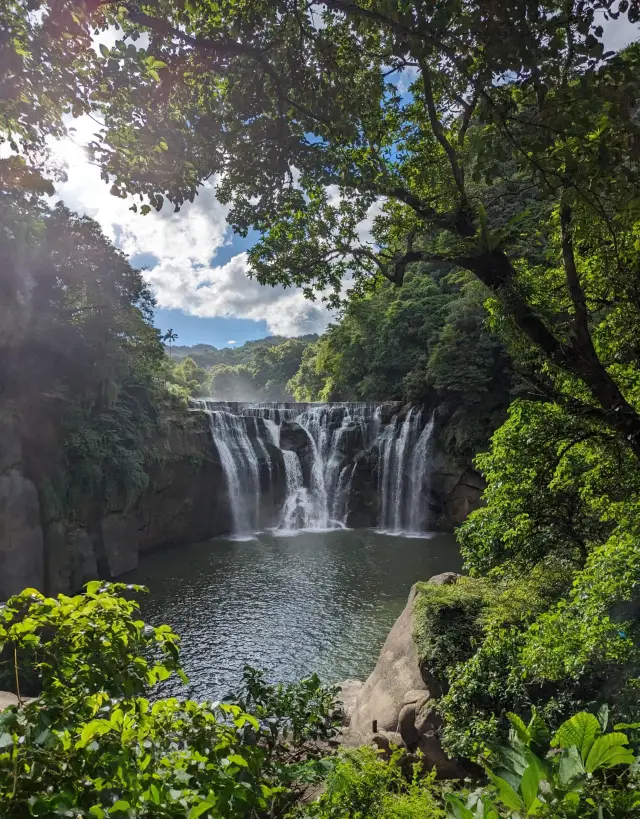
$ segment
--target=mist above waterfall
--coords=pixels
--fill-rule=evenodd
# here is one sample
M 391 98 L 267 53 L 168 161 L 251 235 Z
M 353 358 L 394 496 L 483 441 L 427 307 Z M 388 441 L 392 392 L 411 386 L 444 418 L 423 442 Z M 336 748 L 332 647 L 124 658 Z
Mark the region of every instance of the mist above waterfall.
M 282 534 L 295 534 L 301 531 L 320 531 L 350 527 L 358 516 L 358 509 L 366 503 L 369 524 L 387 533 L 418 535 L 428 532 L 430 521 L 428 496 L 433 418 L 416 406 L 392 415 L 387 404 L 359 403 L 331 403 L 325 404 L 226 402 L 204 399 L 194 402 L 194 408 L 205 411 L 210 417 L 211 433 L 225 477 L 234 536 L 245 539 L 266 528 Z M 373 490 L 363 499 L 362 476 L 364 471 Z

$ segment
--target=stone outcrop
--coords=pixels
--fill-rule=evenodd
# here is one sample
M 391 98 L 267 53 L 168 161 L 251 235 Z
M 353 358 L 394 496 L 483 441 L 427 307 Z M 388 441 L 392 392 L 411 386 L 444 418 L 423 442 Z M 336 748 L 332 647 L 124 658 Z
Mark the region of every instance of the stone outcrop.
M 280 448 L 283 450 L 293 451 L 297 454 L 302 470 L 304 486 L 308 488 L 311 484 L 311 480 L 314 458 L 314 446 L 308 432 L 296 421 L 284 420 L 281 425 L 280 432 Z
M 364 683 L 350 680 L 343 683 L 341 695 L 347 726 L 344 731 L 344 743 L 348 745 L 372 744 L 381 749 L 388 750 L 395 745 L 412 752 L 421 751 L 427 768 L 435 768 L 441 777 L 454 778 L 465 776 L 462 767 L 443 752 L 438 736 L 440 721 L 434 707 L 434 701 L 441 693 L 438 683 L 420 663 L 413 637 L 413 615 L 417 589 L 415 585 L 411 590 L 407 604 L 388 635 L 374 670 Z M 448 572 L 429 579 L 432 584 L 448 584 L 454 582 L 459 575 Z
M 40 518 L 38 495 L 35 485 L 25 476 L 21 441 L 10 418 L 1 418 L 0 423 L 0 601 L 28 586 L 42 587 L 44 579 L 44 565 L 43 536 Z
M 22 455 L 21 437 L 15 426 L 5 422 L 0 425 L 0 601 L 30 586 L 51 594 L 78 590 L 88 581 L 97 577 L 114 578 L 136 568 L 141 554 L 166 547 L 205 540 L 230 531 L 230 517 L 226 483 L 218 452 L 210 434 L 208 416 L 194 411 L 183 426 L 170 428 L 165 436 L 155 444 L 163 451 L 151 468 L 148 487 L 133 505 L 90 503 L 71 521 L 65 519 L 59 509 L 51 509 L 30 479 Z M 273 491 L 281 494 L 275 501 L 281 503 L 285 489 L 284 464 L 271 452 L 273 462 L 267 467 L 276 471 L 278 479 L 273 481 Z

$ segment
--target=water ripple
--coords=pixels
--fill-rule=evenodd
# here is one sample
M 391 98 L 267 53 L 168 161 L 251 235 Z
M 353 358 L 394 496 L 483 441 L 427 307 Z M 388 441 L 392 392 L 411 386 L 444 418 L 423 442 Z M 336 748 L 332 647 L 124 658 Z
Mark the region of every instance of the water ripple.
M 142 600 L 143 617 L 153 624 L 168 623 L 182 636 L 181 658 L 190 682 L 187 690 L 173 679 L 164 683 L 162 693 L 187 695 L 200 699 L 220 698 L 238 685 L 245 662 L 264 669 L 269 679 L 290 681 L 317 671 L 325 681 L 332 682 L 350 677 L 363 678 L 373 669 L 382 642 L 404 605 L 412 583 L 439 572 L 460 569 L 460 557 L 453 537 L 433 534 L 423 539 L 388 536 L 368 531 L 333 530 L 321 533 L 302 532 L 296 537 L 281 538 L 266 532 L 249 541 L 219 539 L 146 556 L 131 580 L 149 586 L 151 594 Z

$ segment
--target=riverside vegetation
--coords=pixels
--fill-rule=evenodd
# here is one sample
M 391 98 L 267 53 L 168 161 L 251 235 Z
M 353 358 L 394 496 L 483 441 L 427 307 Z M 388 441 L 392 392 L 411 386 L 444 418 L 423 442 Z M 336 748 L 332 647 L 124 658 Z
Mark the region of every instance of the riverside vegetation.
M 150 320 L 151 299 L 140 277 L 87 220 L 41 202 L 52 189 L 48 138 L 64 135 L 68 116 L 90 114 L 103 122 L 89 150 L 115 196 L 140 196 L 133 208 L 144 213 L 192 201 L 203 181 L 217 175 L 219 196 L 237 233 L 260 232 L 248 260 L 261 283 L 299 286 L 344 308 L 342 319 L 301 356 L 290 386 L 298 396 L 367 397 L 380 385 L 394 398 L 419 401 L 440 390 L 460 395 L 467 417 L 486 416 L 467 444 L 477 452 L 497 423 L 502 423 L 476 461 L 487 482 L 484 505 L 458 531 L 469 576 L 451 586 L 420 589 L 415 638 L 421 660 L 441 681 L 442 742 L 449 753 L 474 760 L 485 773 L 464 784 L 440 784 L 399 753 L 386 759 L 366 748 L 319 760 L 335 729 L 332 694 L 315 680 L 273 689 L 251 671 L 236 704 L 210 705 L 146 699 L 147 685 L 179 670 L 176 635 L 144 626 L 120 588 L 91 584 L 84 595 L 49 600 L 30 590 L 1 611 L 2 662 L 17 678 L 33 668 L 35 701 L 0 715 L 0 815 L 249 817 L 290 814 L 323 817 L 623 817 L 639 815 L 640 408 L 639 336 L 640 302 L 640 47 L 637 42 L 639 3 L 615 0 L 416 3 L 270 0 L 129 3 L 7 0 L 1 7 L 3 83 L 0 116 L 3 256 L 2 413 L 15 416 L 27 405 L 54 419 L 57 469 L 46 497 L 77 515 L 88 497 L 139 491 L 145 480 L 156 425 L 186 417 L 184 405 L 195 380 L 191 365 L 168 363 Z M 606 53 L 603 40 L 612 21 L 625 21 L 632 43 L 619 53 Z M 326 781 L 325 793 L 309 805 L 297 799 L 306 782 Z M 91 35 L 109 30 L 116 42 L 93 49 Z M 372 225 L 373 242 L 362 240 L 363 219 Z M 353 287 L 344 307 L 343 281 Z

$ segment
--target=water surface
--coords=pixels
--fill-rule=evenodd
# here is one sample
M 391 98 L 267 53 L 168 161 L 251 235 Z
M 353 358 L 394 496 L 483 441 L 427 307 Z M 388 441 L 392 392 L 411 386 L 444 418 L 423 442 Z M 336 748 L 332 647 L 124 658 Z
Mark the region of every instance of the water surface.
M 350 678 L 364 678 L 372 670 L 387 633 L 404 606 L 412 583 L 435 574 L 460 568 L 460 556 L 453 536 L 440 534 L 422 538 L 391 536 L 368 530 L 337 530 L 319 533 L 304 531 L 291 538 L 266 533 L 244 542 L 220 539 L 148 555 L 127 579 L 147 585 L 151 592 L 141 600 L 145 619 L 155 625 L 168 622 L 182 637 L 182 661 L 190 682 L 187 690 L 171 680 L 164 684 L 163 693 L 186 694 L 197 699 L 219 698 L 237 686 L 245 663 L 264 669 L 270 680 L 292 681 L 316 671 L 327 683 Z

